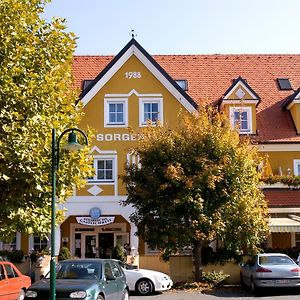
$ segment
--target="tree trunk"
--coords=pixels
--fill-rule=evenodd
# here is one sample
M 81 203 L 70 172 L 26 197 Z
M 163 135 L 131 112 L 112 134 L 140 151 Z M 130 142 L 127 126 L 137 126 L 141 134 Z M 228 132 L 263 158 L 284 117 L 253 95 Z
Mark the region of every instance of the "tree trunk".
M 196 241 L 194 245 L 195 253 L 194 252 L 195 258 L 195 281 L 198 282 L 202 280 L 202 274 L 203 270 L 202 261 L 202 241 Z

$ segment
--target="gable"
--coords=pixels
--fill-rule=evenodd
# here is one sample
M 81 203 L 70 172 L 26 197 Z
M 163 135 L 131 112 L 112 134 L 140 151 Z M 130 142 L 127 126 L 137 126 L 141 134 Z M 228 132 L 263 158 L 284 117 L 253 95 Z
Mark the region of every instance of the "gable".
M 197 107 L 197 105 L 188 94 L 177 85 L 177 84 L 159 65 L 133 38 L 121 51 L 107 66 L 104 70 L 103 69 L 85 91 L 84 90 L 80 97 L 84 107 L 110 79 L 133 57 L 139 61 L 172 95 L 190 112 L 194 112 Z M 138 71 L 128 71 L 123 75 L 128 76 L 139 76 Z M 139 79 L 134 77 L 129 78 L 126 79 Z M 133 74 L 127 74 L 129 73 L 135 73 Z
M 222 98 L 221 105 L 221 107 L 225 105 L 226 104 L 240 104 L 242 100 L 243 104 L 253 104 L 258 105 L 259 101 L 260 103 L 260 98 L 249 85 L 246 80 L 240 77 L 238 77 L 238 78 L 234 80 L 232 84 L 224 94 Z

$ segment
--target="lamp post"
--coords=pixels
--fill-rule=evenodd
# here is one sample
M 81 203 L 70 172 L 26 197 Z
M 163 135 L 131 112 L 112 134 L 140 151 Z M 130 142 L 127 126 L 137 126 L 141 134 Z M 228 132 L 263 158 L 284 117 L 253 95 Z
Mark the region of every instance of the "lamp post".
M 56 142 L 56 130 L 52 128 L 52 170 L 51 174 L 52 180 L 52 189 L 51 212 L 51 250 L 50 273 L 50 290 L 51 300 L 56 300 L 56 269 L 55 246 L 55 234 L 56 212 L 56 170 L 58 169 L 59 163 L 60 142 L 62 138 L 65 134 L 69 133 L 68 140 L 68 144 L 64 148 L 71 151 L 75 151 L 80 149 L 84 147 L 84 145 L 80 145 L 77 141 L 77 137 L 75 132 L 78 132 L 82 134 L 85 140 L 85 146 L 89 143 L 86 134 L 82 130 L 75 128 L 64 130 Z

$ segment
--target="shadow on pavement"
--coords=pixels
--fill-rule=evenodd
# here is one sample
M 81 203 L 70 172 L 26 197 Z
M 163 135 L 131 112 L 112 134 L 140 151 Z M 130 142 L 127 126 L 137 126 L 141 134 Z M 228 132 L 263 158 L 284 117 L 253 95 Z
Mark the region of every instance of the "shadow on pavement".
M 221 287 L 205 293 L 206 294 L 221 298 L 230 297 L 234 298 L 253 297 L 266 297 L 275 296 L 294 295 L 300 295 L 300 288 L 276 288 L 259 290 L 258 292 L 254 294 L 248 290 L 244 290 L 239 286 L 230 286 L 226 287 Z

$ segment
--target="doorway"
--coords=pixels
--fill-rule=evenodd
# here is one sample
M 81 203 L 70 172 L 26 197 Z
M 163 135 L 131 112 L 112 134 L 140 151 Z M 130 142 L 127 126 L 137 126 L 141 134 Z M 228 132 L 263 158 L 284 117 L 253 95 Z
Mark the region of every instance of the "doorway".
M 112 248 L 113 250 L 114 244 L 114 233 L 99 233 L 98 236 L 99 245 L 98 243 L 99 253 L 99 258 L 111 258 Z
M 95 258 L 97 254 L 96 247 L 96 235 L 92 234 L 94 235 L 84 235 L 84 257 L 87 258 Z

